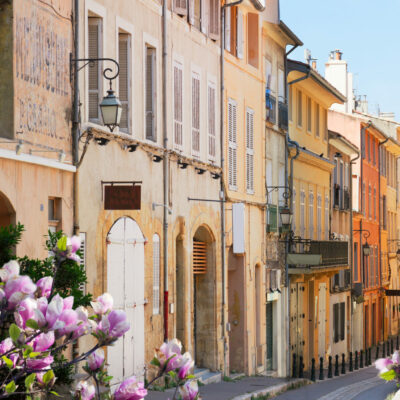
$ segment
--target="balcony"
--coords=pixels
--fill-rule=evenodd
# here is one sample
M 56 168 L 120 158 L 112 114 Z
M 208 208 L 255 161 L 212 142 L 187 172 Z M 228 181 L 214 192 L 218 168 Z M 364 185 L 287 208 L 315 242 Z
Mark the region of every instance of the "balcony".
M 345 187 L 344 192 L 344 200 L 343 209 L 346 210 L 350 210 L 350 193 L 349 189 Z
M 287 259 L 288 264 L 294 268 L 289 268 L 289 272 L 293 274 L 300 273 L 308 273 L 319 272 L 322 270 L 327 270 L 338 271 L 348 266 L 349 258 L 348 260 L 349 245 L 347 241 L 317 241 L 298 238 L 295 238 L 291 240 L 289 247 L 289 253 Z
M 266 92 L 266 120 L 272 124 L 276 124 L 276 98 L 270 94 L 268 90 Z
M 279 128 L 284 130 L 288 130 L 288 106 L 286 103 L 279 101 L 278 106 L 278 114 L 279 124 Z

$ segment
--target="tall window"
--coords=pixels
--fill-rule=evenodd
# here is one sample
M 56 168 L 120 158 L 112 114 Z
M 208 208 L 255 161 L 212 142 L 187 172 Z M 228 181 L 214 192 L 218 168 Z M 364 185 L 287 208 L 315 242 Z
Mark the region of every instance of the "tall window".
M 367 150 L 367 154 L 368 160 L 370 163 L 371 159 L 370 144 L 370 136 L 368 135 L 366 135 L 366 140 Z
M 183 145 L 183 83 L 183 69 L 180 63 L 175 62 L 174 65 L 174 120 L 174 143 L 177 148 L 181 149 Z
M 296 213 L 297 207 L 297 201 L 296 192 L 296 188 L 293 188 L 292 199 L 293 197 L 293 201 L 292 218 L 292 229 L 295 234 L 296 234 L 296 225 L 297 211 Z
M 373 138 L 371 142 L 372 147 L 372 151 L 373 165 L 376 165 L 376 146 L 375 141 Z
M 89 66 L 88 77 L 88 83 L 89 87 L 88 96 L 88 112 L 89 120 L 96 123 L 100 123 L 101 121 L 99 106 L 102 95 L 102 77 L 101 72 L 102 62 L 95 62 L 94 64 Z M 88 58 L 102 58 L 102 19 L 95 17 L 88 17 Z
M 383 229 L 386 230 L 387 228 L 387 209 L 386 200 L 386 196 L 383 196 L 382 201 L 382 207 L 383 225 Z
M 362 185 L 362 212 L 365 217 L 366 215 L 366 201 L 365 182 L 363 182 Z
M 312 102 L 310 97 L 307 97 L 307 131 L 310 132 L 311 132 L 312 128 Z
M 254 111 L 248 108 L 246 112 L 246 188 L 248 193 L 254 193 Z
M 145 78 L 145 128 L 146 138 L 153 141 L 157 141 L 156 132 L 156 65 L 156 49 L 152 47 L 146 45 L 146 55 Z
M 321 194 L 318 193 L 317 198 L 317 239 L 320 240 L 321 240 L 322 232 L 322 199 Z
M 377 197 L 376 188 L 374 188 L 374 195 L 373 204 L 374 220 L 378 219 L 377 218 L 377 214 L 376 210 L 377 202 Z
M 153 238 L 153 314 L 160 314 L 160 239 L 158 235 L 154 233 Z
M 356 242 L 354 242 L 353 259 L 353 279 L 355 282 L 359 280 L 358 263 L 358 243 Z
M 62 211 L 62 205 L 61 198 L 49 198 L 48 201 L 48 230 L 53 233 L 57 232 L 61 227 Z
M 313 192 L 309 192 L 309 239 L 314 239 L 314 196 Z
M 325 240 L 329 240 L 329 198 L 326 194 L 325 199 L 325 209 L 324 214 L 325 224 Z
M 237 105 L 235 101 L 229 98 L 228 105 L 228 175 L 229 187 L 232 191 L 237 189 L 237 115 L 236 108 L 237 110 Z
M 300 195 L 300 235 L 303 239 L 305 235 L 305 191 L 303 190 L 301 190 Z
M 379 261 L 378 248 L 379 247 L 375 246 L 375 285 L 378 286 L 379 284 Z
M 200 75 L 194 72 L 192 74 L 192 154 L 199 157 L 200 151 L 200 79 Z
M 247 56 L 248 63 L 258 69 L 259 57 L 259 17 L 258 13 L 247 13 L 247 42 L 248 58 Z
M 131 108 L 129 103 L 130 93 L 130 48 L 131 44 L 130 35 L 123 33 L 119 33 L 118 37 L 119 73 L 119 99 L 122 105 L 122 111 L 120 123 L 119 127 L 121 131 L 129 133 L 130 129 L 130 118 Z
M 200 30 L 201 26 L 201 9 L 202 7 L 201 0 L 190 0 L 189 5 L 190 23 L 198 29 Z
M 320 107 L 318 103 L 315 103 L 315 133 L 316 137 L 319 137 L 320 135 Z
M 210 159 L 215 161 L 216 153 L 216 123 L 215 119 L 216 115 L 216 92 L 215 85 L 209 81 L 208 90 L 208 154 Z
M 371 185 L 369 185 L 368 200 L 368 215 L 371 220 L 372 217 L 372 190 Z
M 220 2 L 217 0 L 210 0 L 209 5 L 209 28 L 208 26 L 209 35 L 211 39 L 216 40 L 219 38 L 220 30 L 219 26 L 220 20 Z
M 345 339 L 345 302 L 340 302 L 342 303 L 337 303 L 333 305 L 334 321 L 333 328 L 334 342 L 336 343 Z
M 297 92 L 297 124 L 300 128 L 302 125 L 302 93 L 299 89 Z
M 326 109 L 324 109 L 323 114 L 324 117 L 323 122 L 323 137 L 325 141 L 328 141 L 328 113 Z

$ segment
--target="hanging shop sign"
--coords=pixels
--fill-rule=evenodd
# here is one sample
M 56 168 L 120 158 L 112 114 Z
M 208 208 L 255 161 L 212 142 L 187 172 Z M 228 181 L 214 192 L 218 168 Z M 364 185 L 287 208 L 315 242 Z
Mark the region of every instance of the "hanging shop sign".
M 104 210 L 141 210 L 141 182 L 132 181 L 130 182 L 122 181 L 124 182 L 102 182 L 102 186 L 104 186 Z

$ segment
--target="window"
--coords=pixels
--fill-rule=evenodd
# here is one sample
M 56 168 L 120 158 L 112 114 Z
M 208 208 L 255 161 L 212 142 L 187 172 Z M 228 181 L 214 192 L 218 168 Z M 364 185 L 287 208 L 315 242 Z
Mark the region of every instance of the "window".
M 343 198 L 344 192 L 343 194 L 344 172 L 344 165 L 342 160 L 340 160 L 339 167 L 339 187 L 339 209 L 343 209 Z
M 153 314 L 155 315 L 160 313 L 160 239 L 158 235 L 154 233 L 153 238 Z
M 328 141 L 328 114 L 326 109 L 324 109 L 323 112 L 324 119 L 323 120 L 323 137 L 325 141 Z
M 375 280 L 375 285 L 378 286 L 379 284 L 379 263 L 378 248 L 379 247 L 375 246 Z
M 259 17 L 257 13 L 248 13 L 247 16 L 247 58 L 248 64 L 252 65 L 253 67 L 258 68 L 259 58 Z
M 368 200 L 368 215 L 371 220 L 372 217 L 372 190 L 371 185 L 369 185 Z
M 236 18 L 237 16 L 236 23 L 236 55 L 239 59 L 243 59 L 243 14 L 240 8 L 237 8 L 237 13 Z
M 307 131 L 311 133 L 312 127 L 312 102 L 310 97 L 307 97 Z
M 376 188 L 374 188 L 374 195 L 373 204 L 374 220 L 378 219 L 377 218 L 376 205 L 377 205 L 376 202 L 377 198 L 375 197 L 377 197 Z
M 53 233 L 54 233 L 61 229 L 60 222 L 61 224 L 61 219 L 62 215 L 61 210 L 61 198 L 49 198 L 48 201 L 48 230 Z
M 355 282 L 359 280 L 358 263 L 358 243 L 356 242 L 354 242 L 353 247 L 354 247 L 353 256 L 353 279 Z
M 297 211 L 296 213 L 297 207 L 297 201 L 296 192 L 296 188 L 293 188 L 292 199 L 292 230 L 296 235 L 296 225 Z
M 85 269 L 86 263 L 86 233 L 80 231 L 79 236 L 81 240 L 80 248 L 81 254 L 80 264 L 84 271 L 86 271 L 86 267 Z M 85 293 L 86 295 L 86 285 L 87 284 L 83 283 L 80 285 L 80 289 L 84 295 Z
M 309 195 L 309 235 L 309 239 L 314 239 L 314 197 L 313 192 L 310 192 Z
M 376 144 L 374 139 L 373 138 L 371 142 L 372 146 L 372 151 L 373 161 L 373 165 L 376 165 Z
M 293 113 L 292 115 L 293 109 L 293 90 L 291 86 L 289 89 L 289 120 L 292 121 L 293 121 Z
M 366 140 L 367 154 L 367 158 L 369 162 L 371 161 L 370 146 L 370 136 L 368 135 L 366 135 Z
M 192 154 L 196 156 L 200 156 L 200 78 L 199 74 L 193 72 L 192 75 Z
M 325 210 L 324 214 L 325 224 L 325 240 L 329 240 L 329 197 L 327 196 L 325 196 Z
M 246 188 L 248 193 L 254 193 L 254 111 L 248 108 L 246 112 Z
M 183 69 L 180 63 L 174 62 L 174 75 L 173 77 L 174 81 L 173 86 L 174 84 L 174 143 L 177 148 L 181 149 L 183 145 Z
M 146 45 L 146 49 L 145 82 L 145 128 L 146 138 L 153 141 L 157 141 L 156 132 L 156 49 L 152 47 Z
M 365 159 L 365 148 L 366 134 L 363 128 L 361 131 L 361 151 L 362 159 Z
M 201 26 L 201 0 L 189 0 L 189 20 L 190 24 L 200 30 Z
M 101 72 L 102 62 L 96 62 L 92 65 L 89 65 L 88 74 L 88 114 L 89 120 L 96 123 L 100 123 L 101 121 L 99 105 L 102 97 L 102 76 Z M 95 17 L 88 17 L 88 58 L 102 58 L 102 19 Z
M 297 124 L 300 128 L 302 125 L 302 93 L 299 89 L 297 92 Z
M 130 130 L 130 118 L 131 108 L 129 103 L 130 95 L 130 52 L 130 48 L 131 44 L 130 35 L 122 33 L 119 33 L 118 37 L 119 75 L 118 77 L 119 81 L 119 99 L 121 103 L 122 107 L 122 111 L 120 123 L 119 127 L 121 131 L 128 133 Z
M 229 188 L 233 190 L 237 190 L 237 119 L 236 121 L 237 115 L 236 111 L 237 105 L 235 101 L 229 98 L 228 105 L 228 174 Z
M 316 137 L 319 137 L 320 135 L 320 109 L 319 104 L 315 103 L 315 133 Z
M 174 10 L 177 14 L 182 15 L 187 15 L 187 0 L 174 0 Z
M 216 125 L 215 121 L 216 111 L 216 101 L 215 97 L 216 92 L 215 85 L 210 82 L 208 86 L 208 155 L 211 160 L 215 160 L 216 154 Z
M 220 2 L 217 0 L 210 0 L 209 5 L 210 9 L 209 10 L 209 37 L 214 40 L 220 39 L 219 38 L 220 30 L 219 26 L 220 16 L 219 11 L 220 13 Z
M 365 217 L 366 215 L 366 201 L 365 182 L 363 182 L 362 185 L 362 212 Z
M 224 31 L 225 41 L 224 46 L 226 51 L 231 52 L 231 9 L 234 7 L 226 7 L 225 10 L 225 33 Z
M 386 200 L 386 196 L 383 196 L 382 201 L 382 206 L 383 224 L 383 229 L 386 230 L 387 228 L 387 211 Z
M 334 317 L 333 331 L 334 341 L 336 343 L 345 339 L 345 302 L 341 302 L 343 303 L 337 303 L 333 305 Z
M 285 85 L 284 72 L 282 68 L 278 68 L 278 100 L 282 102 L 286 103 L 285 90 Z
M 305 194 L 304 190 L 301 190 L 300 195 L 300 235 L 303 239 L 305 235 Z
M 317 197 L 317 240 L 321 240 L 322 236 L 322 199 L 321 194 L 318 194 Z

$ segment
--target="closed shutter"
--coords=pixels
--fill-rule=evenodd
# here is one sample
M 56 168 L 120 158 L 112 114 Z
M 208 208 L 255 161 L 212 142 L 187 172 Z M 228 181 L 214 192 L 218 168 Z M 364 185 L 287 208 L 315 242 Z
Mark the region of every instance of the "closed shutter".
M 82 232 L 80 232 L 79 235 L 81 242 L 80 247 L 81 257 L 80 264 L 85 272 L 86 270 L 86 233 Z M 84 294 L 86 294 L 86 284 L 82 282 L 79 288 L 82 292 Z
M 296 227 L 297 209 L 297 201 L 296 192 L 296 188 L 293 188 L 292 197 L 293 204 L 292 215 L 292 229 L 295 234 L 296 234 Z
M 378 286 L 380 285 L 379 278 L 379 257 L 378 248 L 379 247 L 375 246 L 375 285 Z
M 156 119 L 155 109 L 156 101 L 156 76 L 155 72 L 156 64 L 156 49 L 151 47 L 146 46 L 146 56 L 145 79 L 145 103 L 146 125 L 145 129 L 146 135 L 146 139 L 156 141 L 156 129 L 155 125 Z
M 175 63 L 174 68 L 174 142 L 175 146 L 181 149 L 183 145 L 183 98 L 182 100 L 183 92 L 183 72 L 182 65 L 178 63 Z
M 216 156 L 216 129 L 215 118 L 216 114 L 215 93 L 216 95 L 215 85 L 209 82 L 208 91 L 208 154 L 210 159 L 214 160 Z
M 200 241 L 196 239 L 193 239 L 193 274 L 205 274 L 207 271 L 207 243 L 205 242 Z
M 246 114 L 246 188 L 248 193 L 254 193 L 254 111 L 250 109 L 247 109 Z
M 321 240 L 322 236 L 322 197 L 319 193 L 317 196 L 317 239 L 320 240 Z
M 129 132 L 130 122 L 130 109 L 129 105 L 130 85 L 129 55 L 130 53 L 130 36 L 127 34 L 121 34 L 120 32 L 119 37 L 119 77 L 119 99 L 122 105 L 122 111 L 120 123 L 120 130 L 125 132 Z
M 307 97 L 307 131 L 310 132 L 311 132 L 312 128 L 312 102 L 310 97 Z
M 193 73 L 192 78 L 192 154 L 196 156 L 200 156 L 200 77 L 197 73 Z
M 320 135 L 320 108 L 319 104 L 315 103 L 315 133 L 316 137 L 319 137 Z
M 209 16 L 209 37 L 214 40 L 218 40 L 220 32 L 219 31 L 219 22 L 220 18 L 219 16 L 220 8 L 220 4 L 219 0 L 210 0 L 209 5 L 210 3 Z
M 299 89 L 297 92 L 297 125 L 301 127 L 302 125 L 302 93 Z
M 99 107 L 101 91 L 102 91 L 101 84 L 101 62 L 94 62 L 93 65 L 89 65 L 88 72 L 88 79 L 89 89 L 88 94 L 89 98 L 88 107 L 88 112 L 89 120 L 99 123 L 100 121 L 100 112 Z M 102 55 L 101 48 L 102 19 L 90 17 L 88 20 L 88 58 L 101 58 Z
M 153 238 L 153 314 L 155 315 L 160 313 L 160 239 L 158 235 L 154 233 Z
M 187 15 L 187 0 L 174 0 L 174 10 L 177 14 L 182 15 Z
M 325 196 L 325 205 L 324 216 L 325 236 L 325 240 L 329 240 L 329 197 L 327 196 Z
M 345 339 L 345 302 L 341 302 L 340 305 L 340 339 L 341 341 Z
M 300 234 L 301 238 L 304 238 L 305 234 L 305 194 L 304 190 L 301 190 L 300 195 Z
M 309 239 L 314 239 L 314 196 L 312 192 L 310 192 L 309 195 Z
M 205 34 L 209 33 L 208 32 L 209 26 L 209 14 L 210 10 L 209 5 L 209 1 L 205 0 L 201 0 L 201 32 Z
M 231 7 L 227 7 L 226 9 L 225 7 L 225 49 L 230 52 L 231 50 Z
M 239 59 L 243 59 L 243 15 L 242 11 L 238 7 L 237 12 L 237 35 L 236 52 L 237 56 Z
M 228 181 L 230 189 L 235 190 L 237 189 L 237 141 L 236 128 L 237 130 L 236 121 L 236 103 L 233 99 L 229 99 L 228 104 L 228 176 Z
M 339 333 L 340 329 L 339 327 L 340 321 L 339 314 L 340 310 L 339 303 L 337 303 L 333 305 L 334 317 L 334 325 L 333 327 L 334 341 L 336 344 L 339 340 Z

